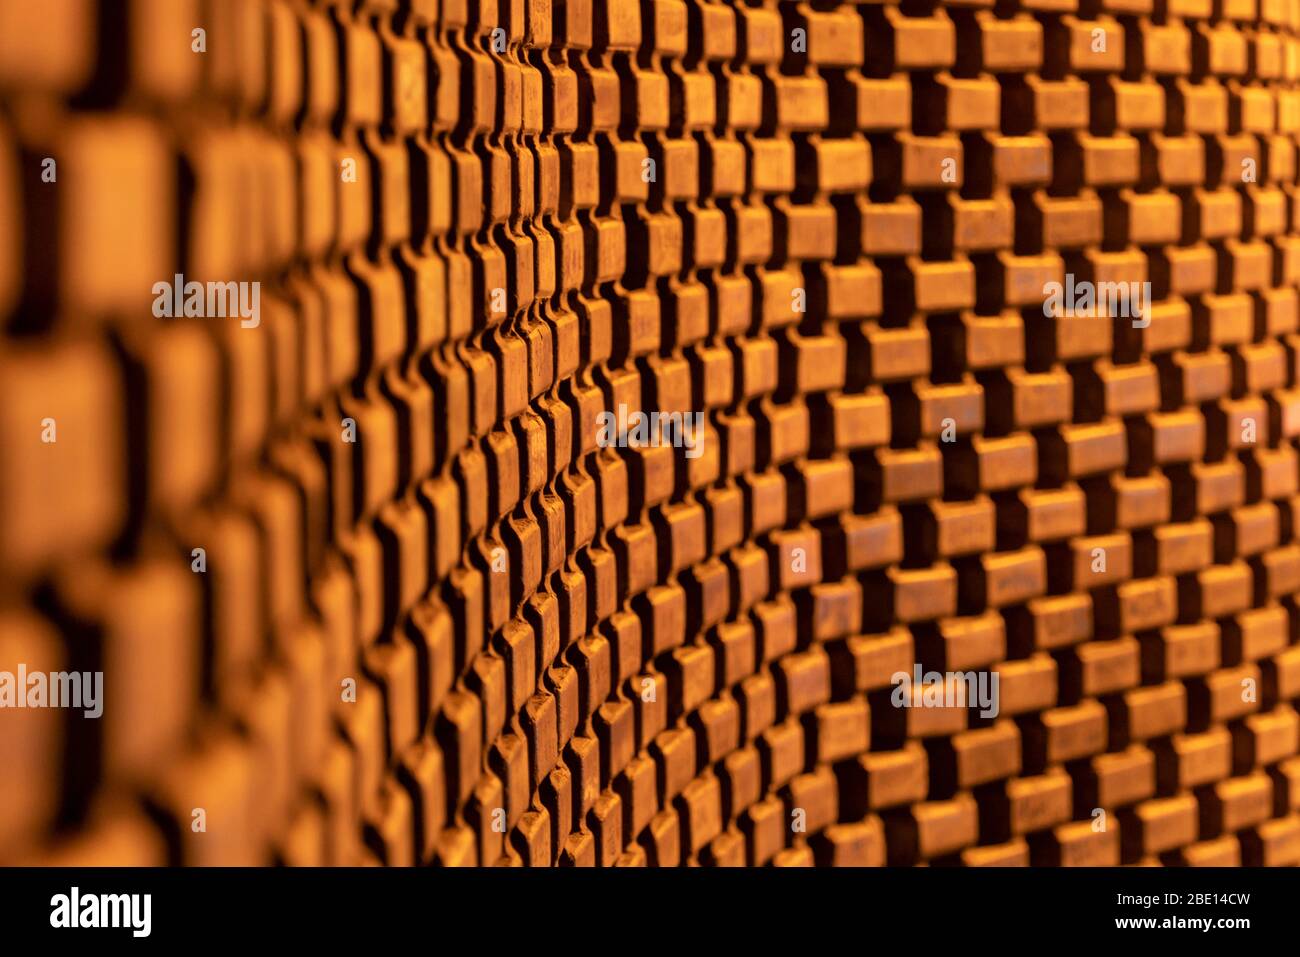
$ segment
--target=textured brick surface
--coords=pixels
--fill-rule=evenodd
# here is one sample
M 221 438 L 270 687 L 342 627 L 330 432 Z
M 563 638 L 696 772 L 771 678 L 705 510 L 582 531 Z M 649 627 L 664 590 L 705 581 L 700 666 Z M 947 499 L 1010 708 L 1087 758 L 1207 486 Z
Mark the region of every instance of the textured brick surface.
M 1032 0 L 880 3 L 688 0 L 0 0 L 0 670 L 103 670 L 104 713 L 0 709 L 0 863 L 581 865 L 1300 864 L 1300 305 L 1300 3 L 1295 0 Z M 968 707 L 896 707 L 893 675 L 916 668 L 999 675 L 999 713 Z M 154 283 L 260 282 L 259 319 L 155 316 Z M 705 414 L 697 448 L 604 446 L 598 414 L 618 409 Z M 1049 283 L 1151 283 L 1142 316 L 1044 306 Z

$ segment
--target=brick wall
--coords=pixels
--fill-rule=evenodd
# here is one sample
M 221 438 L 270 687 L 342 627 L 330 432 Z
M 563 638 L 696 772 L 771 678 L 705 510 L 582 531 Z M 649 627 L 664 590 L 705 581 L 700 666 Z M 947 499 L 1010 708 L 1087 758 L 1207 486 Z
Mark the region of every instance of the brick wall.
M 0 709 L 0 863 L 195 864 L 1294 864 L 1300 861 L 1300 456 L 1299 4 L 1294 0 L 1023 0 L 881 3 L 688 0 L 0 0 L 0 670 L 103 672 L 103 717 L 68 709 Z M 996 709 L 903 693 L 896 672 L 996 678 Z M 612 441 L 601 412 L 677 414 L 679 446 Z

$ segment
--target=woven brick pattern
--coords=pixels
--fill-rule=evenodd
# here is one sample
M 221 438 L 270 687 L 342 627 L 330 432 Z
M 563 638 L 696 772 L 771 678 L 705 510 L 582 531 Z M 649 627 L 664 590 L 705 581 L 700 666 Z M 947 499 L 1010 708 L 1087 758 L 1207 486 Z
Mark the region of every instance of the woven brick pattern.
M 1300 864 L 1300 455 L 1300 4 L 1295 0 L 1028 0 L 888 3 L 661 0 L 0 0 L 0 669 L 103 671 L 103 717 L 56 709 L 0 709 L 0 863 L 589 865 Z M 915 670 L 997 674 L 1000 708 L 896 706 L 894 674 Z M 258 320 L 156 315 L 155 283 L 261 283 Z M 616 410 L 704 414 L 696 447 L 608 445 L 597 423 Z M 1150 283 L 1151 303 L 1139 316 L 1045 301 L 1050 284 Z

